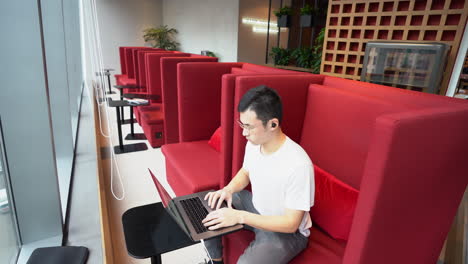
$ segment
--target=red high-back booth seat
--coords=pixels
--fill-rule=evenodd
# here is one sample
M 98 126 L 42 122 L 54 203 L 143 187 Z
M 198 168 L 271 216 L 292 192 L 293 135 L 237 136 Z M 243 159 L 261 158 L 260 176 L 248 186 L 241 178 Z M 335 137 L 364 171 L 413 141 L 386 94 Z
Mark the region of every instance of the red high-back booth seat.
M 167 52 L 151 52 L 139 51 L 138 62 L 139 65 L 138 70 L 140 78 L 140 82 L 144 83 L 144 92 L 142 93 L 161 96 L 161 86 L 160 59 L 165 56 L 178 56 L 182 57 L 189 56 L 188 53 L 175 52 L 171 51 Z M 137 122 L 142 126 L 141 120 L 140 113 L 150 111 L 162 111 L 162 104 L 161 106 L 162 98 L 155 100 L 150 100 L 150 106 L 135 107 L 134 111 Z M 155 56 L 146 56 L 151 53 L 155 54 Z
M 138 89 L 133 89 L 129 92 L 133 94 L 140 94 L 144 95 L 149 94 L 153 94 L 148 90 L 147 77 L 147 73 L 146 54 L 154 53 L 163 54 L 171 54 L 176 53 L 172 51 L 150 50 L 138 50 L 136 56 L 137 60 L 134 62 L 139 65 L 136 68 L 137 73 L 136 76 L 137 86 L 141 87 Z M 156 111 L 162 111 L 161 99 L 157 100 L 151 100 L 150 106 L 147 106 L 149 110 Z M 140 116 L 140 107 L 134 107 L 134 114 L 138 123 L 141 125 Z M 177 54 L 182 54 L 181 52 Z
M 135 90 L 135 89 L 130 93 L 143 94 L 148 94 L 147 85 L 147 80 L 146 59 L 145 55 L 148 54 L 152 53 L 163 54 L 169 54 L 180 53 L 178 52 L 173 51 L 157 50 L 134 50 L 134 59 L 135 69 L 136 75 L 135 73 L 136 85 L 141 88 Z
M 235 84 L 230 81 L 232 77 L 240 74 L 255 75 L 273 74 L 282 75 L 297 75 L 297 73 L 268 67 L 245 63 L 179 63 L 177 74 L 178 81 L 177 92 L 178 103 L 172 102 L 178 109 L 178 129 L 179 143 L 163 145 L 162 150 L 166 158 L 166 176 L 170 185 L 178 196 L 209 189 L 219 189 L 220 177 L 224 176 L 224 171 L 231 171 L 230 146 L 232 137 L 222 137 L 221 151 L 217 152 L 209 146 L 208 141 L 215 130 L 221 125 L 222 132 L 234 124 L 233 113 L 227 113 L 221 103 L 222 93 L 228 90 L 233 90 Z M 242 73 L 231 74 L 231 71 L 245 71 Z M 170 102 L 164 102 L 164 108 L 167 109 Z M 232 121 L 223 121 L 223 118 L 230 118 Z
M 135 47 L 130 46 L 126 47 L 119 47 L 119 54 L 121 69 L 121 74 L 114 75 L 116 79 L 116 85 L 136 85 L 134 74 L 135 72 L 134 67 L 133 50 L 153 50 L 166 51 L 163 49 L 159 49 L 147 47 Z
M 127 78 L 127 74 L 126 57 L 125 52 L 126 48 L 139 48 L 137 47 L 136 47 L 123 46 L 119 47 L 119 57 L 121 70 L 121 74 L 115 74 L 116 82 L 119 85 L 121 85 L 121 83 L 120 79 Z
M 145 54 L 149 53 L 168 54 L 182 54 L 181 52 L 177 51 L 171 51 L 160 49 L 156 49 L 153 48 L 149 49 L 133 49 L 133 55 L 134 73 L 134 77 L 136 81 L 136 85 L 140 87 L 140 89 L 138 90 L 132 90 L 132 91 L 145 93 L 147 92 L 145 87 L 146 81 L 146 63 L 144 55 L 142 56 L 138 55 L 141 53 Z M 142 70 L 138 69 L 143 66 Z M 144 60 L 141 63 L 140 60 Z
M 192 54 L 188 57 L 183 58 L 167 57 L 162 58 L 161 63 L 161 88 L 162 88 L 164 116 L 166 124 L 165 131 L 165 143 L 167 144 L 174 143 L 179 141 L 178 94 L 178 64 L 183 63 L 217 63 L 218 58 L 204 56 Z M 198 82 L 204 82 L 201 78 Z
M 236 107 L 242 95 L 250 88 L 264 84 L 276 89 L 282 98 L 284 106 L 284 119 L 282 127 L 286 134 L 302 146 L 315 164 L 345 183 L 360 191 L 347 241 L 334 239 L 315 223 L 311 230 L 308 247 L 290 263 L 349 264 L 432 263 L 436 262 L 468 182 L 468 163 L 462 160 L 468 153 L 468 142 L 464 139 L 468 126 L 468 102 L 457 99 L 331 77 L 323 77 L 322 83 L 305 86 L 293 83 L 294 76 L 265 78 L 246 76 L 241 76 L 236 79 L 234 107 Z M 252 232 L 243 230 L 223 237 L 225 263 L 235 263 L 253 238 Z M 233 148 L 233 173 L 241 167 L 245 143 L 241 129 L 234 125 Z
M 137 107 L 136 115 L 137 115 L 144 132 L 152 147 L 158 147 L 165 143 L 168 133 L 167 129 L 171 130 L 171 125 L 174 124 L 173 120 L 167 118 L 166 115 L 170 110 L 165 109 L 166 95 L 171 93 L 173 89 L 177 89 L 176 83 L 176 79 L 167 78 L 173 74 L 170 74 L 176 71 L 178 62 L 216 62 L 217 58 L 210 57 L 187 53 L 161 54 L 152 53 L 145 55 L 146 59 L 146 82 L 149 94 L 160 95 L 161 101 L 151 100 L 151 106 Z M 164 63 L 165 60 L 169 60 L 171 63 Z M 166 93 L 163 92 L 163 87 L 167 87 L 164 89 Z M 163 80 L 164 75 L 166 77 L 164 81 Z M 162 107 L 159 103 L 162 102 Z

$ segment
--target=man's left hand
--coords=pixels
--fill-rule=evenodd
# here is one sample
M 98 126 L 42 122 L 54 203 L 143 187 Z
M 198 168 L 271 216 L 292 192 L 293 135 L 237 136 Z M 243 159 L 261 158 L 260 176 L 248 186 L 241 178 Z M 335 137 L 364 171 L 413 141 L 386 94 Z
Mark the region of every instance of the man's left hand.
M 207 217 L 201 222 L 210 230 L 215 230 L 223 227 L 227 227 L 242 223 L 242 211 L 237 210 L 230 208 L 225 207 L 212 212 L 207 215 Z

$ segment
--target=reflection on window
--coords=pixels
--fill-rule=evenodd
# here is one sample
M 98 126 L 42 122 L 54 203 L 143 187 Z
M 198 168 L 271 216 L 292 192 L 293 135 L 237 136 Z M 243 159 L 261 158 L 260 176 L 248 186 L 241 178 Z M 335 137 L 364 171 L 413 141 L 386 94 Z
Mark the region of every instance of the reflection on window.
M 3 150 L 4 150 L 3 146 L 1 130 L 1 125 L 0 128 L 0 231 L 0 263 L 4 263 L 7 264 L 16 262 L 17 255 L 19 251 L 19 240 L 17 235 L 11 202 L 8 190 L 7 179 L 8 176 L 7 169 L 5 162 Z

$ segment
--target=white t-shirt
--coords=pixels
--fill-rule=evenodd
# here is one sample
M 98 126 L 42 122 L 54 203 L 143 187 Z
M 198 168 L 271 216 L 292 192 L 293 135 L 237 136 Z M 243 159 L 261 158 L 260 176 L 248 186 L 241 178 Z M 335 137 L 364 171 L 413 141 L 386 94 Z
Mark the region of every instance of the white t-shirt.
M 309 213 L 310 208 L 314 203 L 314 197 L 315 187 L 313 166 L 309 157 L 302 147 L 287 137 L 284 143 L 276 152 L 266 155 L 261 153 L 260 145 L 254 145 L 247 141 L 244 159 L 243 168 L 249 172 L 249 176 L 252 189 L 253 204 L 261 215 L 283 215 L 286 208 L 298 210 L 306 211 L 298 230 L 305 236 L 308 237 L 310 233 L 309 229 L 312 225 Z

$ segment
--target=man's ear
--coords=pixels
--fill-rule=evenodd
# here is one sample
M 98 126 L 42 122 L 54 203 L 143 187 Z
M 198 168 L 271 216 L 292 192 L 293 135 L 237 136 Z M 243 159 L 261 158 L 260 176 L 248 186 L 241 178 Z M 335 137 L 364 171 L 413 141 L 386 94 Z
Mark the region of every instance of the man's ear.
M 270 123 L 271 128 L 275 128 L 279 126 L 279 122 L 277 118 L 274 118 L 270 120 L 271 124 Z

